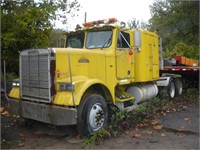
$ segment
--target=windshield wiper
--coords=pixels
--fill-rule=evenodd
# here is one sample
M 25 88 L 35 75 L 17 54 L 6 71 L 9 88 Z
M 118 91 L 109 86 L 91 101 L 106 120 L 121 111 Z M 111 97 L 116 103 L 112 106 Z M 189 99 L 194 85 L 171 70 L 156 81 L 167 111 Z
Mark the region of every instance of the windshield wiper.
M 110 43 L 108 42 L 110 42 L 112 38 L 112 34 L 111 34 L 108 40 L 102 45 L 101 50 L 108 44 Z

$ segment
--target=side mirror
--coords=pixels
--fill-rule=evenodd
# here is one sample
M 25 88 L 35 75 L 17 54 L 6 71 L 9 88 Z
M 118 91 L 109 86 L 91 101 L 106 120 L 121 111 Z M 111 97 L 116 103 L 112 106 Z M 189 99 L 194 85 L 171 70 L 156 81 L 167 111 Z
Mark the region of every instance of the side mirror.
M 134 33 L 134 46 L 137 48 L 141 47 L 141 34 L 140 30 L 136 30 Z

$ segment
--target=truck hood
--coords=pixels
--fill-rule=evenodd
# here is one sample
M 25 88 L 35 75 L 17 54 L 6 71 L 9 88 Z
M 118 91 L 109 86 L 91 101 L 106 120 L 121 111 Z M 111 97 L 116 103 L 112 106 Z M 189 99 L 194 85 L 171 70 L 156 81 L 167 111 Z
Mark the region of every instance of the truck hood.
M 100 50 L 88 50 L 84 49 L 66 48 L 54 48 L 56 55 L 56 78 L 59 79 L 69 78 L 70 77 L 70 73 L 73 77 L 76 76 L 85 76 L 89 78 L 97 78 L 105 81 L 105 52 Z

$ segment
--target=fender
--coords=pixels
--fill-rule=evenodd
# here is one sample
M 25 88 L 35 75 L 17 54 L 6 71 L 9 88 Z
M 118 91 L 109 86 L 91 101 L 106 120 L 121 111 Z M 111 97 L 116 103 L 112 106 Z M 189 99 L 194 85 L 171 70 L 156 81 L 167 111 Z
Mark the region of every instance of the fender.
M 17 100 L 20 100 L 20 91 L 19 87 L 12 87 L 12 88 L 9 94 L 9 97 L 13 98 Z
M 156 85 L 159 86 L 168 86 L 169 84 L 170 79 L 172 78 L 176 80 L 178 78 L 182 78 L 182 76 L 177 74 L 163 74 L 163 76 L 159 78 L 160 79 L 156 81 Z
M 90 79 L 86 77 L 82 76 L 75 76 L 77 77 L 73 77 L 74 89 L 74 101 L 76 106 L 79 105 L 83 95 L 88 88 L 95 84 L 101 84 L 107 87 L 104 82 L 98 79 Z M 58 91 L 55 95 L 53 102 L 53 103 L 57 105 L 74 106 L 73 100 L 72 97 L 72 92 L 70 91 Z
M 156 80 L 156 85 L 159 86 L 168 86 L 169 84 L 169 80 L 173 77 L 160 77 L 160 78 L 157 82 Z

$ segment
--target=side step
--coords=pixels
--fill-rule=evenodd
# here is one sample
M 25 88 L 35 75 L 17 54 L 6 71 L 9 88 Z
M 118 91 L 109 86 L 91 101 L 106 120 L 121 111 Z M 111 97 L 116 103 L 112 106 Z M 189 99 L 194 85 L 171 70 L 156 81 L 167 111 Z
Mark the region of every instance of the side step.
M 134 103 L 135 99 L 135 97 L 134 97 L 130 94 L 126 92 L 121 90 L 117 90 L 117 93 L 115 99 L 115 105 L 122 110 L 132 111 L 135 107 Z

